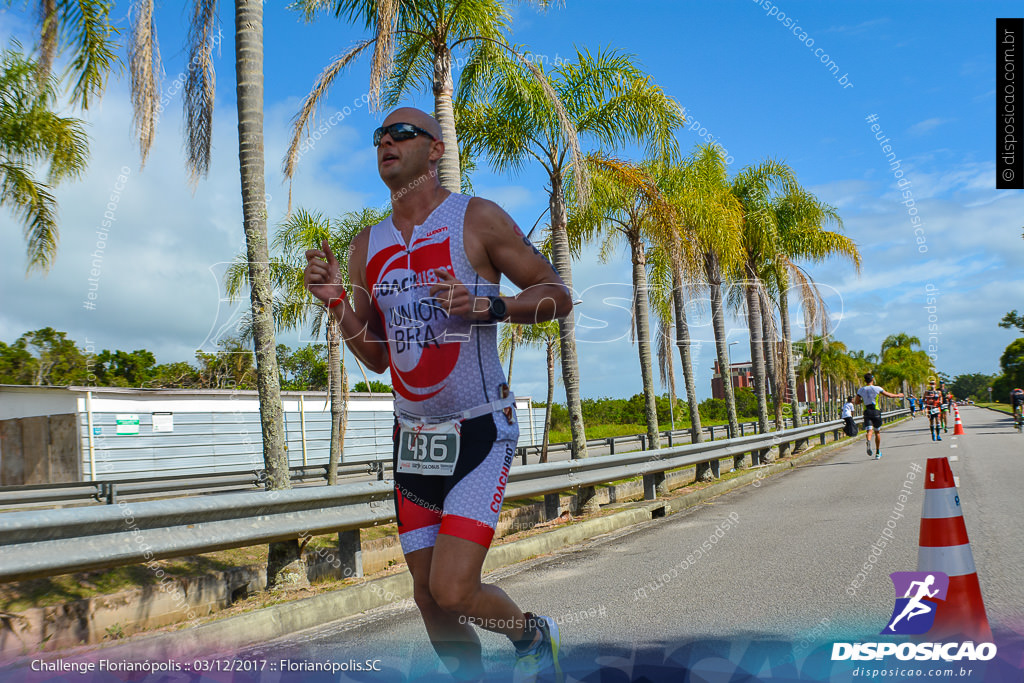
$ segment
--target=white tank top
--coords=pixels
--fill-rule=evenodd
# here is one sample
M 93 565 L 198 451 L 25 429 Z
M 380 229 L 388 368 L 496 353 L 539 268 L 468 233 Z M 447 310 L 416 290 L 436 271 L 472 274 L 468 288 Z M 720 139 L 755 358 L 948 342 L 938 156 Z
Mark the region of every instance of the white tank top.
M 414 227 L 408 246 L 390 216 L 370 228 L 367 258 L 367 279 L 372 302 L 381 318 L 387 336 L 392 382 L 395 393 L 395 408 L 400 414 L 418 417 L 437 417 L 448 416 L 500 398 L 500 388 L 506 381 L 497 350 L 496 325 L 485 321 L 468 321 L 459 316 L 448 316 L 430 295 L 429 287 L 437 281 L 434 268 L 446 268 L 476 296 L 498 296 L 499 287 L 480 276 L 470 264 L 463 245 L 464 220 L 470 197 L 452 193 L 432 212 L 423 224 Z

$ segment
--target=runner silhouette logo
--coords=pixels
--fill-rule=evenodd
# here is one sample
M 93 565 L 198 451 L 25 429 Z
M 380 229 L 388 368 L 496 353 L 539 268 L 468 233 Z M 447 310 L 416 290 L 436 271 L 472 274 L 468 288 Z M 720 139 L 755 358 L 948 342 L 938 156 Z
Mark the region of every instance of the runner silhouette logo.
M 895 572 L 890 574 L 895 590 L 895 603 L 892 615 L 881 635 L 916 635 L 923 634 L 930 630 L 934 622 L 938 602 L 946 599 L 949 582 L 949 577 L 943 572 Z

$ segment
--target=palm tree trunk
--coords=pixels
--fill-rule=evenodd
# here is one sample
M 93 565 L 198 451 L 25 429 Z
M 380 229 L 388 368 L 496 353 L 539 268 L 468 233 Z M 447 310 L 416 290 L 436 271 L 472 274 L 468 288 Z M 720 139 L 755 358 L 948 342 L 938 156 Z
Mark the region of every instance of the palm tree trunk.
M 435 51 L 434 61 L 433 91 L 435 102 L 435 115 L 441 127 L 445 149 L 438 166 L 439 179 L 442 187 L 457 194 L 461 188 L 461 178 L 459 148 L 455 125 L 452 99 L 454 88 L 451 67 L 451 53 L 447 46 L 443 46 Z
M 548 462 L 548 451 L 550 428 L 550 421 L 555 381 L 554 369 L 555 359 L 555 339 L 549 339 L 546 344 L 547 368 L 547 398 L 545 410 L 543 437 L 543 442 L 540 460 L 541 464 Z
M 705 267 L 710 289 L 710 298 L 712 313 L 712 320 L 716 343 L 716 350 L 726 403 L 729 426 L 730 436 L 739 436 L 739 424 L 735 404 L 735 395 L 732 384 L 731 367 L 729 362 L 724 319 L 724 308 L 722 298 L 720 269 L 717 258 L 713 253 L 707 253 L 705 257 Z M 749 465 L 749 459 L 746 454 L 741 454 L 734 457 L 734 465 L 738 469 Z
M 335 317 L 331 315 L 327 331 L 329 386 L 331 418 L 332 416 L 328 471 L 328 485 L 335 485 L 343 447 L 346 424 L 347 401 L 345 396 L 347 387 L 345 376 L 344 363 L 340 351 L 340 326 Z
M 748 326 L 750 333 L 750 342 L 751 356 L 758 410 L 758 422 L 759 430 L 762 434 L 767 432 L 767 406 L 765 361 L 762 344 L 762 323 L 760 297 L 757 278 L 752 269 L 748 267 L 747 272 L 748 282 L 745 286 L 747 298 L 748 320 Z M 766 456 L 768 451 L 762 451 L 761 455 Z
M 673 269 L 673 299 L 676 329 L 676 344 L 680 354 L 691 424 L 691 443 L 697 443 L 702 442 L 702 430 L 696 393 L 687 321 L 684 300 L 682 267 L 677 260 Z M 713 477 L 710 463 L 702 463 L 696 466 L 696 481 L 710 481 Z
M 816 397 L 816 404 L 815 409 L 816 422 L 821 422 L 823 416 L 824 388 L 820 359 L 815 369 Z
M 791 404 L 794 429 L 799 426 L 800 413 L 796 382 L 796 370 L 794 365 L 788 304 L 787 282 L 783 281 L 780 285 L 779 303 L 782 333 L 787 375 L 787 387 Z
M 633 305 L 641 373 L 645 403 L 645 417 L 650 449 L 660 448 L 659 428 L 657 412 L 650 338 L 649 315 L 649 295 L 647 287 L 646 264 L 644 245 L 639 236 L 631 235 L 630 240 L 632 255 Z
M 575 341 L 575 316 L 571 314 L 559 319 L 560 351 L 563 382 L 566 395 L 572 441 L 571 449 L 573 458 L 587 457 L 587 445 L 579 389 L 579 375 L 578 360 Z M 551 220 L 551 237 L 553 266 L 567 287 L 571 296 L 574 296 L 571 266 L 571 255 L 566 228 L 567 218 L 561 174 L 557 172 L 550 175 L 551 191 L 549 201 Z
M 506 376 L 506 382 L 512 387 L 512 373 L 514 357 L 518 339 L 517 326 L 513 325 L 510 330 L 511 340 L 509 351 L 509 357 L 508 370 Z
M 263 70 L 263 0 L 235 0 L 236 59 L 238 130 L 242 204 L 251 287 L 251 301 L 257 371 L 257 381 L 268 488 L 273 490 L 291 488 L 285 443 L 279 377 L 275 351 L 272 293 L 270 283 L 264 171 L 263 111 L 264 101 Z M 308 583 L 297 540 L 269 544 L 267 571 L 268 588 L 288 583 Z
M 761 302 L 762 334 L 763 351 L 766 363 L 768 395 L 771 399 L 774 409 L 774 418 L 777 430 L 781 430 L 782 419 L 781 410 L 781 393 L 778 379 L 779 375 L 779 360 L 777 356 L 777 341 L 772 337 L 769 323 L 769 316 L 773 315 L 767 300 L 762 297 Z

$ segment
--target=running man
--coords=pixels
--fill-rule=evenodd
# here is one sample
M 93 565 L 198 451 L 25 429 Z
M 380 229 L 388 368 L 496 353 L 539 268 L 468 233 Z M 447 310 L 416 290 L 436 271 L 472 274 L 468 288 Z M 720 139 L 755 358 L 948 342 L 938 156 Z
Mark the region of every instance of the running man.
M 911 418 L 916 417 L 916 412 L 917 410 L 915 397 L 912 394 L 907 397 Z
M 481 583 L 481 570 L 495 530 L 518 437 L 514 405 L 497 352 L 497 322 L 533 324 L 570 315 L 572 298 L 556 271 L 501 208 L 491 201 L 448 192 L 439 183 L 437 167 L 444 150 L 441 127 L 432 116 L 411 107 L 392 111 L 373 135 L 379 174 L 391 192 L 392 216 L 361 232 L 352 242 L 347 266 L 354 293 L 349 303 L 338 262 L 325 240 L 320 250 L 306 251 L 305 284 L 339 322 L 348 347 L 369 368 L 379 374 L 390 368 L 395 394 L 394 464 L 396 513 L 403 552 L 414 582 L 414 597 L 434 649 L 449 672 L 463 681 L 483 677 L 481 646 L 473 625 L 507 636 L 516 649 L 515 680 L 530 680 L 539 673 L 560 678 L 558 627 L 553 619 L 524 612 L 498 587 Z M 521 290 L 516 296 L 500 296 L 498 283 L 503 275 Z
M 1012 390 L 1010 394 L 1010 398 L 1014 420 L 1015 428 L 1024 418 L 1024 390 L 1018 387 Z
M 939 383 L 938 390 L 940 397 L 941 421 L 941 425 L 944 433 L 948 433 L 948 429 L 947 422 L 949 405 L 947 401 L 947 394 L 944 383 L 940 381 Z
M 854 398 L 854 404 L 864 404 L 863 422 L 866 433 L 866 448 L 868 456 L 872 457 L 871 437 L 874 432 L 875 447 L 874 458 L 881 459 L 880 449 L 882 414 L 876 403 L 877 397 L 880 395 L 892 398 L 904 398 L 904 393 L 891 393 L 874 384 L 874 377 L 870 372 L 864 375 L 865 386 L 861 387 Z
M 940 427 L 942 396 L 940 392 L 935 389 L 935 379 L 929 380 L 929 389 L 922 394 L 922 402 L 928 414 L 930 435 L 933 441 L 941 441 Z

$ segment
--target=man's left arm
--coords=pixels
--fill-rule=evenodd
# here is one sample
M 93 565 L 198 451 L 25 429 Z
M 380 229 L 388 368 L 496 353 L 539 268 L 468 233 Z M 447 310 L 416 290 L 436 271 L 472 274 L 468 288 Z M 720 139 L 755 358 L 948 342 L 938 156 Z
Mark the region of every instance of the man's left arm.
M 571 313 L 572 299 L 568 289 L 548 260 L 530 242 L 508 214 L 493 202 L 474 198 L 467 211 L 464 238 L 468 248 L 470 240 L 481 247 L 489 266 L 494 272 L 488 273 L 474 264 L 482 275 L 490 275 L 497 282 L 503 275 L 522 291 L 514 296 L 501 296 L 507 311 L 502 321 L 524 324 L 532 324 L 563 317 Z M 489 299 L 471 294 L 452 278 L 450 282 L 438 271 L 441 283 L 432 289 L 442 290 L 446 284 L 451 286 L 450 312 L 466 318 L 484 321 L 489 319 Z

